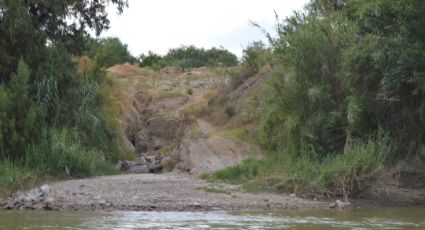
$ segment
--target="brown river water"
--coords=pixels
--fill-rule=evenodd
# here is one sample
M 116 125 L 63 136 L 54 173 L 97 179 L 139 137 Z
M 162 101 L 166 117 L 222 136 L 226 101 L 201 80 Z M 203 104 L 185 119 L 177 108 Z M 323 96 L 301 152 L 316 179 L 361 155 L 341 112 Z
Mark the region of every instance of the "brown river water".
M 101 230 L 108 229 L 230 229 L 357 229 L 425 229 L 425 206 L 416 206 L 412 207 L 357 209 L 349 211 L 308 211 L 264 213 L 201 212 L 129 212 L 125 211 L 105 212 L 62 212 L 52 211 L 48 212 L 40 211 L 0 211 L 0 229 L 97 229 Z

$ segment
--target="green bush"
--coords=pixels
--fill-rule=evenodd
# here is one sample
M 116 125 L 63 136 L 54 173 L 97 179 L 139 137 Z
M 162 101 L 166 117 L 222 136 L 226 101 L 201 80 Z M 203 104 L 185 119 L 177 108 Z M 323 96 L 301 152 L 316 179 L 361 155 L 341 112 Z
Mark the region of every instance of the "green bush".
M 238 64 L 237 56 L 224 49 L 219 49 L 214 47 L 210 49 L 206 50 L 202 48 L 198 48 L 194 46 L 183 46 L 175 49 L 170 49 L 166 55 L 162 56 L 149 51 L 147 55 L 142 54 L 139 59 L 142 67 L 149 67 L 158 70 L 166 66 L 179 66 L 184 69 L 191 68 L 196 68 L 205 66 L 208 67 L 227 67 L 239 65 Z
M 97 61 L 101 66 L 108 67 L 119 64 L 128 63 L 132 63 L 136 62 L 136 58 L 133 57 L 128 50 L 127 45 L 122 43 L 118 38 L 112 37 L 110 38 L 105 38 L 95 39 L 89 38 L 86 44 L 86 49 L 83 53 L 83 55 L 86 55 L 93 59 Z
M 12 75 L 10 83 L 7 87 L 0 87 L 0 114 L 1 118 L 0 129 L 0 143 L 1 149 L 0 156 L 6 157 L 12 159 L 18 159 L 24 154 L 27 147 L 38 140 L 38 129 L 40 126 L 38 119 L 39 111 L 35 104 L 31 99 L 29 92 L 30 88 L 29 82 L 30 74 L 28 67 L 22 59 L 18 64 L 17 73 Z
M 270 55 L 270 51 L 267 49 L 265 44 L 261 41 L 256 41 L 251 43 L 246 47 L 244 48 L 243 53 L 242 60 L 242 64 L 246 66 L 254 72 L 258 72 L 262 66 L 263 67 L 268 61 L 268 59 Z
M 341 196 L 345 198 L 358 196 L 364 189 L 371 185 L 374 180 L 382 175 L 385 158 L 391 153 L 392 149 L 387 136 L 380 135 L 365 141 L 350 141 L 346 146 L 343 154 L 331 155 L 322 160 L 318 159 L 316 154 L 311 147 L 302 146 L 300 157 L 294 157 L 290 152 L 283 150 L 276 152 L 269 152 L 263 159 L 257 160 L 252 159 L 244 161 L 241 165 L 232 166 L 214 173 L 203 175 L 203 179 L 225 181 L 233 183 L 243 183 L 252 189 L 254 187 L 257 189 L 278 192 L 325 196 Z
M 33 185 L 37 182 L 37 174 L 34 173 L 20 165 L 11 162 L 6 160 L 0 160 L 0 198 L 4 195 L 8 195 L 9 192 L 19 189 L 23 189 L 29 187 Z
M 342 154 L 348 139 L 366 139 L 378 130 L 383 128 L 397 146 L 398 159 L 414 155 L 424 156 L 425 147 L 425 125 L 422 112 L 425 107 L 425 95 L 422 80 L 425 72 L 422 63 L 425 51 L 425 44 L 421 36 L 424 31 L 416 26 L 425 22 L 425 16 L 414 9 L 423 9 L 423 4 L 416 8 L 415 1 L 347 1 L 343 4 L 332 4 L 328 1 L 318 1 L 310 3 L 307 13 L 298 13 L 277 25 L 278 35 L 272 42 L 273 53 L 271 59 L 274 79 L 269 90 L 267 111 L 263 117 L 261 134 L 264 147 L 273 150 L 284 148 L 296 155 L 300 154 L 301 146 L 312 146 L 321 159 L 332 153 Z

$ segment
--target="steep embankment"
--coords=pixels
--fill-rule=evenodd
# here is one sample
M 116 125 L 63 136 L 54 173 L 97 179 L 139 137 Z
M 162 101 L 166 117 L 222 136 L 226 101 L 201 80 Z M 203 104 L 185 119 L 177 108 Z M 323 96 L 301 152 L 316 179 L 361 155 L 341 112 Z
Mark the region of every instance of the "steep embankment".
M 138 76 L 144 80 L 140 88 L 136 88 L 127 105 L 123 106 L 124 135 L 128 145 L 141 159 L 137 162 L 123 162 L 122 169 L 137 173 L 147 172 L 178 171 L 196 173 L 210 172 L 239 163 L 251 155 L 251 147 L 247 144 L 211 134 L 216 128 L 204 120 L 198 119 L 193 114 L 200 110 L 207 101 L 212 89 L 222 85 L 226 79 L 203 68 L 184 73 L 170 67 L 155 77 L 151 82 L 147 83 L 146 76 Z M 120 83 L 124 82 L 123 76 Z

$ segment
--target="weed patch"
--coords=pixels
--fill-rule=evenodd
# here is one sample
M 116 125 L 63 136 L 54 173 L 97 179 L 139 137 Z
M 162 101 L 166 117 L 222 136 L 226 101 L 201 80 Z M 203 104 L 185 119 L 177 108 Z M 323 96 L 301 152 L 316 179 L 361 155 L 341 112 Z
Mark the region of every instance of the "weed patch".
M 301 157 L 294 157 L 288 151 L 270 152 L 262 159 L 258 160 L 252 159 L 244 161 L 242 164 L 229 167 L 211 174 L 204 174 L 201 178 L 211 181 L 222 181 L 241 184 L 248 191 L 254 192 L 263 190 L 284 193 L 299 193 L 307 195 L 332 196 L 347 198 L 357 196 L 361 191 L 367 187 L 382 174 L 384 160 L 386 155 L 392 150 L 385 138 L 380 138 L 363 141 L 359 141 L 348 143 L 343 153 L 330 156 L 322 161 L 315 159 L 314 153 L 310 152 L 308 148 L 304 148 Z

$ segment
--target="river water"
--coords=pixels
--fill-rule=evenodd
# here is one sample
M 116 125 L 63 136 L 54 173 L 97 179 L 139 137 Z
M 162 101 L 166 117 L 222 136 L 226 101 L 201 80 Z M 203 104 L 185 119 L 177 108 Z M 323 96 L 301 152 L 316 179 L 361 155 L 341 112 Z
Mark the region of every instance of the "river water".
M 110 212 L 74 212 L 8 211 L 0 211 L 0 229 L 119 229 L 241 229 L 425 229 L 425 207 L 415 206 L 417 207 L 359 209 L 348 211 L 318 211 L 271 213 L 240 213 L 218 212 L 126 212 L 122 211 Z

